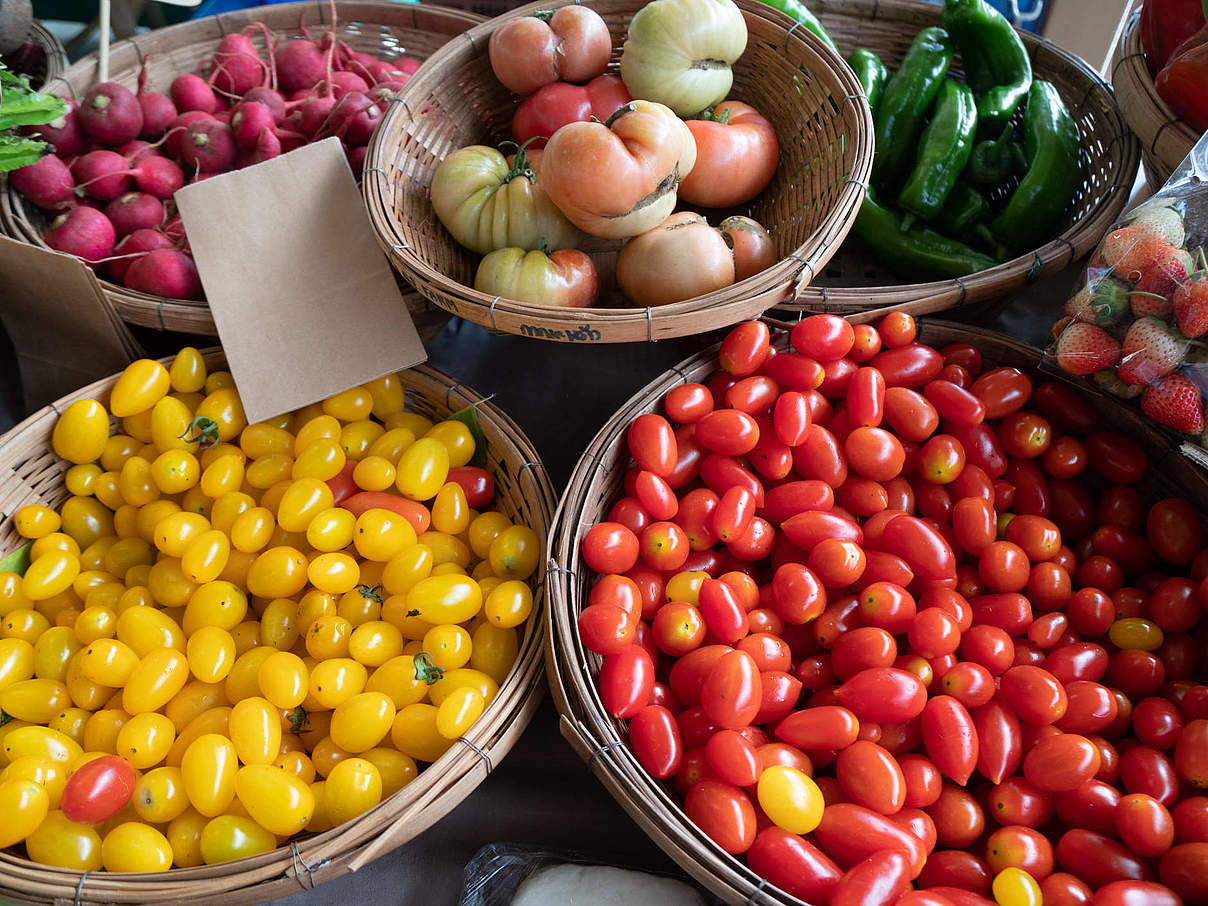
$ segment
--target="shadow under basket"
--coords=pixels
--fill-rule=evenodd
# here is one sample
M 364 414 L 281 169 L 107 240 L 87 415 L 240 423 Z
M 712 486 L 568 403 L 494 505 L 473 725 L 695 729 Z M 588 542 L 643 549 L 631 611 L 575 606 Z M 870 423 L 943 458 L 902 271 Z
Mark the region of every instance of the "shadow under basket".
M 1111 87 L 1084 61 L 1043 38 L 1021 30 L 1020 35 L 1031 59 L 1035 77 L 1053 83 L 1078 126 L 1082 146 L 1083 182 L 1050 241 L 994 267 L 961 278 L 908 284 L 878 261 L 876 254 L 854 239 L 847 241 L 812 283 L 784 306 L 792 310 L 843 315 L 901 308 L 917 315 L 996 298 L 1066 267 L 1091 252 L 1122 211 L 1135 181 L 1140 150 L 1115 102 Z M 811 0 L 810 6 L 846 58 L 854 48 L 866 48 L 876 53 L 891 72 L 897 69 L 919 30 L 940 24 L 943 6 L 911 0 Z M 959 53 L 951 71 L 963 79 Z
M 685 815 L 681 797 L 670 782 L 656 780 L 640 765 L 628 744 L 628 722 L 611 717 L 602 703 L 597 686 L 602 658 L 583 647 L 576 619 L 585 606 L 594 576 L 581 557 L 581 540 L 590 526 L 607 519 L 610 509 L 624 493 L 624 477 L 630 462 L 626 436 L 631 420 L 644 413 L 662 413 L 662 400 L 669 390 L 689 382 L 707 383 L 717 366 L 719 344 L 690 357 L 645 386 L 617 411 L 588 445 L 572 473 L 555 513 L 548 550 L 547 579 L 548 632 L 546 642 L 546 661 L 553 698 L 560 715 L 560 732 L 596 777 L 646 834 L 690 875 L 727 903 L 763 906 L 804 906 L 801 901 L 760 878 L 741 860 L 726 853 Z M 1057 370 L 1041 351 L 995 332 L 925 318 L 918 323 L 919 341 L 938 348 L 955 343 L 973 344 L 981 353 L 986 369 L 1010 365 L 1041 380 L 1054 380 L 1082 392 L 1106 429 L 1121 432 L 1142 445 L 1150 458 L 1150 469 L 1138 487 L 1144 493 L 1185 498 L 1202 513 L 1208 513 L 1208 475 L 1182 454 L 1179 444 L 1137 410 L 1121 405 L 1119 400 Z M 769 320 L 775 346 L 788 350 L 788 324 Z
M 309 0 L 239 10 L 189 21 L 113 43 L 110 50 L 109 79 L 136 91 L 138 74 L 146 60 L 149 89 L 166 93 L 176 75 L 196 71 L 206 64 L 224 35 L 241 31 L 252 23 L 262 23 L 281 38 L 302 37 L 304 27 L 317 40 L 330 29 L 332 3 L 327 0 Z M 451 39 L 482 22 L 484 18 L 468 11 L 384 0 L 335 0 L 338 35 L 355 51 L 396 56 L 405 54 L 423 61 Z M 124 321 L 138 326 L 209 336 L 218 334 L 206 302 L 156 297 L 101 279 L 102 289 Z M 10 237 L 47 249 L 41 234 L 52 218 L 22 198 L 4 178 L 0 178 L 0 228 Z M 44 90 L 79 101 L 98 79 L 99 59 L 94 52 L 48 81 Z M 413 292 L 405 298 L 423 338 L 430 339 L 448 320 Z M 262 53 L 265 48 L 264 35 L 255 33 L 250 37 Z
M 750 34 L 745 52 L 735 65 L 731 97 L 751 104 L 774 125 L 780 142 L 780 165 L 770 185 L 743 210 L 770 231 L 780 260 L 772 267 L 739 283 L 689 300 L 650 308 L 630 307 L 615 287 L 614 273 L 619 241 L 590 239 L 582 248 L 592 256 L 602 279 L 599 306 L 585 309 L 536 305 L 495 297 L 472 288 L 479 257 L 458 244 L 437 220 L 428 193 L 437 164 L 451 152 L 471 144 L 497 145 L 511 136 L 511 122 L 519 100 L 495 78 L 488 56 L 489 35 L 504 22 L 551 6 L 536 2 L 476 27 L 433 56 L 406 85 L 399 100 L 391 105 L 369 147 L 362 190 L 380 243 L 402 274 L 434 304 L 495 331 L 567 342 L 622 342 L 654 340 L 704 332 L 750 318 L 790 297 L 821 272 L 842 241 L 856 215 L 872 164 L 872 122 L 867 103 L 851 70 L 813 34 L 758 0 L 736 0 Z M 614 43 L 610 71 L 615 72 L 631 18 L 645 5 L 641 0 L 595 0 L 587 4 L 607 22 Z
M 9 851 L 0 851 L 0 900 L 31 903 L 136 904 L 191 901 L 195 903 L 256 904 L 306 889 L 356 870 L 416 837 L 463 801 L 511 749 L 536 712 L 545 690 L 543 671 L 544 565 L 540 564 L 533 578 L 534 604 L 514 664 L 485 710 L 460 739 L 405 787 L 365 813 L 329 831 L 296 840 L 268 853 L 226 863 L 154 873 L 80 872 L 37 864 Z M 431 367 L 421 366 L 400 373 L 409 408 L 435 420 L 474 404 L 487 442 L 488 468 L 495 480 L 497 508 L 512 520 L 529 525 L 543 540 L 548 531 L 554 502 L 552 486 L 533 446 L 512 419 L 476 392 Z M 55 507 L 68 497 L 62 478 L 70 464 L 49 450 L 50 436 L 60 412 L 77 399 L 94 398 L 106 403 L 117 376 L 94 383 L 30 416 L 0 438 L 0 517 L 0 552 L 11 552 L 26 542 L 14 530 L 11 516 L 22 506 L 34 503 Z M 225 367 L 225 358 L 218 348 L 204 352 L 209 370 Z

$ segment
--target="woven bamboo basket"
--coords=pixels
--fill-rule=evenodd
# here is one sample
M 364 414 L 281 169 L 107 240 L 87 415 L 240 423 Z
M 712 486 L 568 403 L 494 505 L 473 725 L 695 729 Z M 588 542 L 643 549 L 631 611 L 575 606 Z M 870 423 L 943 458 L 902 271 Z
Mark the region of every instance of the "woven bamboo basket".
M 1019 32 L 1033 62 L 1035 77 L 1054 83 L 1078 125 L 1083 147 L 1084 181 L 1051 242 L 999 265 L 963 278 L 905 285 L 859 242 L 846 243 L 812 284 L 787 305 L 793 309 L 844 315 L 865 310 L 906 306 L 905 310 L 920 314 L 995 298 L 1063 268 L 1090 252 L 1122 211 L 1135 180 L 1138 163 L 1138 147 L 1116 105 L 1111 88 L 1085 62 L 1048 41 L 1026 32 Z M 897 68 L 919 29 L 939 24 L 943 6 L 911 0 L 812 0 L 810 6 L 845 56 L 858 46 L 874 50 L 890 70 Z M 961 76 L 959 54 L 952 72 Z
M 1157 93 L 1153 77 L 1149 73 L 1140 40 L 1140 13 L 1139 9 L 1128 21 L 1116 45 L 1111 62 L 1111 80 L 1121 109 L 1129 127 L 1140 141 L 1142 148 L 1142 162 L 1148 183 L 1155 191 L 1162 186 L 1191 150 L 1200 136 L 1173 111 Z
M 83 873 L 40 865 L 8 852 L 0 852 L 0 900 L 36 903 L 133 904 L 191 901 L 199 903 L 255 904 L 296 892 L 356 870 L 417 836 L 463 801 L 511 749 L 536 712 L 544 692 L 542 669 L 542 627 L 544 620 L 544 568 L 535 575 L 534 609 L 514 664 L 496 696 L 463 738 L 404 788 L 368 812 L 327 832 L 300 839 L 269 853 L 224 864 L 154 873 Z M 481 395 L 431 367 L 419 366 L 402 373 L 409 408 L 436 419 L 475 404 L 487 443 L 488 467 L 495 478 L 497 506 L 509 517 L 529 525 L 543 539 L 547 533 L 554 504 L 551 482 L 533 447 L 515 422 Z M 50 435 L 59 413 L 78 398 L 105 399 L 117 376 L 94 383 L 34 414 L 0 438 L 0 518 L 0 551 L 12 551 L 25 542 L 16 533 L 9 517 L 25 504 L 58 505 L 68 496 L 61 479 L 69 464 L 49 452 Z M 209 349 L 204 354 L 210 369 L 226 365 L 221 349 Z
M 178 74 L 197 71 L 208 59 L 223 36 L 260 21 L 280 37 L 301 36 L 303 25 L 317 39 L 329 29 L 332 8 L 327 0 L 310 0 L 240 10 L 190 21 L 114 43 L 110 53 L 110 78 L 134 90 L 141 64 L 146 60 L 149 88 L 165 92 Z M 483 21 L 481 16 L 462 10 L 378 0 L 336 0 L 339 35 L 356 51 L 427 58 L 446 42 Z M 101 286 L 125 322 L 155 329 L 217 336 L 206 302 L 162 298 L 131 290 L 107 280 Z M 46 214 L 28 203 L 5 183 L 0 183 L 0 225 L 8 236 L 45 248 L 42 233 L 48 221 Z M 98 56 L 93 54 L 81 59 L 46 85 L 47 90 L 78 101 L 98 79 Z M 448 319 L 415 293 L 408 293 L 407 302 L 423 335 L 430 336 Z M 253 35 L 253 40 L 263 51 L 264 37 Z
M 678 303 L 651 308 L 615 307 L 626 303 L 611 284 L 620 243 L 594 240 L 583 247 L 596 261 L 602 284 L 600 306 L 589 310 L 557 308 L 493 298 L 472 288 L 478 257 L 459 245 L 435 218 L 428 192 L 436 166 L 448 153 L 470 143 L 495 145 L 507 137 L 518 100 L 493 76 L 487 51 L 490 34 L 504 19 L 527 15 L 552 4 L 536 2 L 478 26 L 434 56 L 408 83 L 400 100 L 389 109 L 370 145 L 362 188 L 379 240 L 397 268 L 433 303 L 496 331 L 570 342 L 621 342 L 658 339 L 703 332 L 754 316 L 791 296 L 820 272 L 845 236 L 858 209 L 872 165 L 871 115 L 852 72 L 812 34 L 758 0 L 736 0 L 750 32 L 746 51 L 736 65 L 732 96 L 754 105 L 775 126 L 781 147 L 780 167 L 770 186 L 754 201 L 748 213 L 771 231 L 782 261 L 764 272 L 727 288 Z M 616 66 L 630 19 L 645 4 L 640 0 L 593 0 L 590 6 L 602 16 L 612 33 Z
M 653 841 L 699 882 L 728 903 L 761 906 L 803 906 L 803 902 L 763 881 L 738 859 L 725 853 L 685 816 L 679 796 L 669 782 L 658 782 L 642 768 L 627 744 L 627 722 L 612 718 L 601 704 L 596 684 L 602 658 L 583 648 L 575 622 L 586 600 L 592 575 L 580 556 L 580 541 L 587 528 L 604 518 L 623 491 L 624 474 L 629 462 L 625 429 L 638 414 L 660 411 L 663 394 L 682 383 L 705 381 L 716 368 L 717 345 L 690 357 L 640 390 L 608 421 L 585 450 L 571 476 L 554 517 L 548 550 L 546 663 L 555 704 L 560 714 L 560 731 L 597 778 Z M 939 348 L 950 343 L 972 343 L 980 350 L 987 367 L 1010 365 L 1030 374 L 1067 383 L 1084 393 L 1106 427 L 1126 434 L 1144 446 L 1151 460 L 1141 491 L 1186 498 L 1202 512 L 1208 514 L 1208 475 L 1180 453 L 1179 445 L 1138 411 L 1119 405 L 1117 398 L 1083 385 L 1046 362 L 1041 351 L 1000 334 L 955 323 L 925 319 L 919 322 L 920 341 Z M 787 325 L 770 319 L 776 345 L 787 349 Z
M 38 90 L 48 82 L 60 76 L 69 66 L 66 50 L 61 43 L 41 22 L 34 20 L 23 48 L 15 52 L 5 61 L 10 64 L 10 68 L 30 77 L 30 85 Z M 32 65 L 26 66 L 21 65 L 28 60 L 33 60 Z

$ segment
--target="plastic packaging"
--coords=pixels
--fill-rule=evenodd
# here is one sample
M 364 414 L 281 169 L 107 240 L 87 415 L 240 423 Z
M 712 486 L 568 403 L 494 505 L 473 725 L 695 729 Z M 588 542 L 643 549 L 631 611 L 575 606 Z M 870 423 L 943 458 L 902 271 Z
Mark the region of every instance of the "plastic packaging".
M 1208 389 L 1208 230 L 1208 135 L 1204 136 L 1159 192 L 1127 213 L 1107 233 L 1086 268 L 1075 293 L 1066 301 L 1063 316 L 1054 325 L 1049 353 L 1062 371 L 1091 378 L 1102 390 L 1135 402 L 1149 418 L 1202 447 L 1208 446 L 1204 417 L 1204 394 Z
M 466 865 L 462 895 L 457 906 L 509 906 L 526 885 L 531 896 L 543 880 L 550 880 L 549 870 L 565 871 L 567 867 L 589 869 L 588 873 L 568 872 L 572 880 L 588 880 L 598 892 L 609 893 L 614 889 L 619 897 L 618 903 L 658 903 L 668 906 L 683 904 L 720 906 L 720 901 L 701 890 L 688 880 L 612 864 L 606 864 L 584 854 L 550 851 L 536 846 L 502 843 L 493 843 L 481 848 Z M 576 898 L 559 890 L 557 902 L 562 906 L 611 902 L 594 896 L 589 899 Z

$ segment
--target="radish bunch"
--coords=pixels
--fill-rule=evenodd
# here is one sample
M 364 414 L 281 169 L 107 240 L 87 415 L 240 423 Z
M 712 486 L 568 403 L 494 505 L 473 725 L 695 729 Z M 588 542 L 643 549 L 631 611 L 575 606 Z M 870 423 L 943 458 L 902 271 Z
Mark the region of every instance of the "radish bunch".
M 389 104 L 420 64 L 407 56 L 388 60 L 350 49 L 332 29 L 320 38 L 277 38 L 261 23 L 222 38 L 202 72 L 178 74 L 165 93 L 148 89 L 145 62 L 134 92 L 117 82 L 98 83 L 77 103 L 68 99 L 68 113 L 52 123 L 25 130 L 53 145 L 54 152 L 10 175 L 13 187 L 34 205 L 54 215 L 43 235 L 49 247 L 78 256 L 125 287 L 168 298 L 199 299 L 203 292 L 173 200 L 175 191 L 188 183 L 271 159 L 306 143 L 334 136 L 340 139 L 354 173 L 361 173 L 369 139 Z M 263 35 L 263 54 L 252 40 Z

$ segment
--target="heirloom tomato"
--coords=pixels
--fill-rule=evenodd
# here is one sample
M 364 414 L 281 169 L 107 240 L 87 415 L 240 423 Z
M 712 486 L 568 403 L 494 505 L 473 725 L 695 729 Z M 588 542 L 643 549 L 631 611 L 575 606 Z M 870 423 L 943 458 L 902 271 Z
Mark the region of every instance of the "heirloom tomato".
M 779 147 L 775 132 L 770 123 L 752 107 L 739 101 L 726 101 L 686 122 L 696 142 L 698 163 L 681 182 L 679 193 L 684 202 L 711 208 L 733 207 L 748 202 L 767 186 L 776 172 L 779 155 Z
M 582 86 L 559 82 L 544 85 L 520 104 L 513 118 L 512 133 L 515 141 L 529 148 L 542 149 L 554 133 L 563 126 L 573 122 L 589 122 L 592 118 L 604 122 L 623 105 L 633 100 L 619 76 L 606 74 L 598 76 Z
M 491 251 L 480 261 L 473 286 L 482 293 L 537 305 L 569 307 L 590 307 L 596 300 L 599 289 L 599 278 L 591 258 L 583 252 L 573 249 L 558 250 L 548 254 L 542 251 L 508 247 Z
M 492 32 L 487 49 L 492 69 L 499 81 L 516 94 L 527 95 L 558 80 L 569 82 L 585 82 L 603 73 L 611 53 L 611 37 L 603 19 L 589 7 L 568 6 L 552 11 L 540 11 L 531 15 L 507 19 Z
M 682 301 L 732 285 L 735 279 L 734 257 L 721 233 L 709 226 L 704 216 L 686 211 L 673 214 L 655 227 L 629 240 L 622 249 L 617 260 L 617 282 L 624 294 L 637 305 L 652 306 Z

